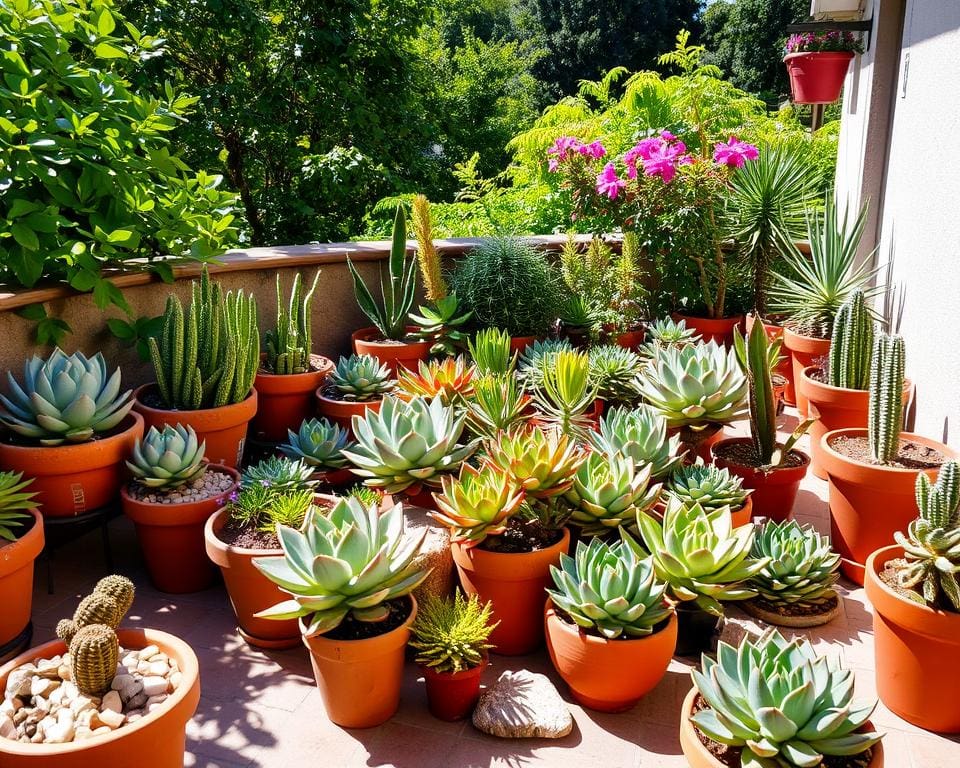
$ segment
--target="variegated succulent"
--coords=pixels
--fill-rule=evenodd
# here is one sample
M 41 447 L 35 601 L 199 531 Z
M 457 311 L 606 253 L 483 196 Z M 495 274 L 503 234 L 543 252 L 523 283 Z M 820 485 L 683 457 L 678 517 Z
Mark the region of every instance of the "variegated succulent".
M 460 404 L 472 394 L 475 368 L 461 356 L 428 361 L 419 361 L 417 373 L 405 368 L 399 371 L 397 383 L 397 395 L 404 399 L 410 399 L 417 396 L 429 399 L 439 396 L 445 405 Z
M 659 498 L 661 486 L 650 484 L 651 470 L 650 464 L 638 466 L 628 458 L 619 455 L 590 452 L 575 474 L 571 488 L 565 493 L 565 498 L 574 508 L 569 520 L 580 525 L 585 536 L 601 535 L 620 526 L 635 528 L 637 513 L 653 506 Z
M 520 427 L 486 441 L 486 461 L 499 469 L 519 485 L 528 495 L 538 499 L 545 499 L 559 496 L 571 488 L 575 473 L 586 456 L 571 438 L 552 428 Z
M 742 508 L 750 492 L 742 487 L 742 478 L 731 474 L 727 468 L 721 468 L 711 464 L 705 464 L 699 456 L 694 464 L 680 466 L 675 469 L 665 484 L 665 492 L 687 505 L 698 503 L 707 511 L 727 506 L 732 510 Z
M 794 520 L 781 522 L 769 521 L 757 530 L 752 549 L 752 556 L 757 559 L 768 559 L 767 564 L 748 581 L 749 586 L 757 591 L 759 597 L 772 604 L 788 604 L 805 607 L 818 607 L 837 597 L 832 586 L 837 582 L 840 556 L 832 551 L 828 538 L 819 534 L 811 525 L 801 525 Z
M 451 540 L 469 546 L 477 545 L 486 537 L 503 533 L 510 519 L 518 510 L 524 499 L 524 493 L 513 479 L 497 467 L 487 464 L 477 468 L 463 463 L 458 477 L 447 475 L 442 478 L 442 491 L 433 495 L 438 509 L 430 514 L 433 518 L 451 530 Z
M 125 462 L 133 475 L 135 482 L 148 488 L 174 490 L 204 475 L 205 469 L 204 458 L 205 442 L 200 442 L 193 428 L 189 426 L 166 424 L 161 432 L 152 426 L 141 440 L 136 441 L 133 448 L 132 461 Z
M 652 479 L 663 479 L 682 461 L 682 455 L 678 455 L 680 443 L 680 436 L 668 437 L 665 417 L 650 406 L 641 405 L 635 408 L 617 407 L 607 410 L 600 420 L 598 430 L 588 436 L 592 446 L 599 452 L 620 455 L 628 458 L 638 465 L 650 465 Z
M 502 431 L 507 431 L 525 419 L 525 412 L 531 401 L 531 397 L 525 392 L 523 384 L 511 373 L 505 374 L 485 374 L 475 379 L 473 390 L 466 403 L 467 427 L 472 434 L 489 438 Z
M 349 431 L 324 418 L 318 419 L 312 418 L 303 421 L 297 432 L 288 429 L 288 442 L 279 446 L 279 450 L 289 459 L 300 461 L 317 470 L 342 469 L 348 462 L 342 451 L 350 446 Z

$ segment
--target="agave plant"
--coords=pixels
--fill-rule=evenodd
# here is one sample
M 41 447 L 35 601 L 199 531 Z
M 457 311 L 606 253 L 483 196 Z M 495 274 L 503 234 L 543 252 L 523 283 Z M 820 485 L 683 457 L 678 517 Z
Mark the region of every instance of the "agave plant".
M 419 361 L 417 373 L 405 368 L 400 371 L 397 383 L 398 396 L 408 400 L 415 397 L 433 398 L 439 396 L 445 405 L 460 404 L 472 394 L 475 368 L 459 356 L 454 358 L 448 357 L 441 360 Z
M 571 438 L 554 429 L 541 429 L 534 427 L 521 427 L 502 434 L 488 441 L 486 460 L 513 480 L 529 495 L 538 499 L 548 499 L 565 493 L 571 487 L 575 473 L 586 456 Z
M 193 428 L 188 426 L 166 424 L 161 432 L 152 426 L 142 440 L 138 440 L 134 443 L 132 461 L 125 462 L 137 483 L 148 488 L 171 490 L 178 488 L 203 476 L 206 468 L 204 462 L 205 441 L 200 442 Z
M 693 329 L 687 328 L 684 320 L 675 321 L 670 317 L 654 321 L 646 328 L 646 340 L 640 351 L 641 356 L 650 358 L 655 357 L 660 350 L 669 346 L 682 346 L 694 344 L 700 340 L 701 336 Z
M 685 505 L 698 504 L 708 511 L 728 506 L 731 510 L 740 509 L 745 503 L 750 491 L 742 487 L 742 479 L 730 473 L 728 469 L 704 464 L 702 458 L 698 457 L 695 464 L 678 466 L 666 483 L 665 492 Z
M 589 349 L 589 376 L 597 392 L 597 396 L 609 403 L 630 403 L 638 397 L 635 381 L 643 365 L 640 357 L 632 351 L 618 345 L 601 345 Z
M 468 341 L 468 351 L 476 369 L 483 374 L 505 374 L 512 373 L 516 366 L 517 360 L 517 353 L 511 351 L 511 337 L 506 331 L 496 328 L 486 328 L 477 332 L 473 338 Z
M 478 468 L 463 464 L 458 477 L 447 475 L 442 478 L 442 492 L 433 494 L 438 510 L 429 514 L 440 523 L 451 530 L 451 540 L 468 546 L 475 546 L 488 536 L 498 535 L 504 532 L 510 519 L 518 510 L 524 499 L 524 493 L 513 479 L 497 467 L 485 464 Z
M 749 525 L 733 528 L 731 513 L 727 506 L 707 512 L 698 504 L 686 506 L 672 497 L 667 503 L 662 522 L 645 512 L 638 514 L 638 524 L 645 544 L 652 555 L 657 576 L 668 583 L 671 595 L 679 601 L 694 601 L 701 609 L 718 616 L 724 612 L 720 601 L 744 600 L 755 597 L 756 593 L 746 582 L 768 564 L 768 558 L 755 559 L 751 554 L 755 526 Z
M 632 409 L 621 407 L 611 408 L 600 418 L 598 431 L 588 434 L 589 442 L 598 452 L 625 456 L 638 465 L 650 465 L 652 479 L 661 479 L 668 475 L 682 461 L 682 454 L 678 456 L 680 436 L 668 437 L 665 417 L 650 406 L 641 405 Z
M 520 356 L 517 367 L 518 376 L 530 387 L 536 386 L 542 383 L 543 371 L 552 367 L 557 353 L 574 351 L 571 343 L 565 339 L 548 339 L 535 341 L 524 349 Z
M 502 431 L 508 431 L 526 417 L 525 412 L 532 399 L 525 391 L 522 385 L 513 374 L 486 374 L 475 380 L 473 390 L 466 403 L 467 426 L 471 433 L 484 437 L 492 437 Z
M 414 398 L 408 402 L 387 396 L 379 412 L 368 411 L 364 416 L 353 416 L 352 427 L 357 444 L 343 453 L 355 466 L 354 472 L 364 478 L 366 484 L 392 494 L 404 491 L 414 494 L 419 491 L 421 484 L 440 485 L 442 474 L 456 472 L 462 462 L 475 452 L 480 440 L 457 444 L 464 430 L 465 415 L 456 415 L 453 406 L 445 406 L 439 397 L 429 400 Z
M 108 376 L 106 363 L 101 352 L 89 359 L 79 351 L 67 356 L 57 347 L 46 360 L 36 356 L 25 362 L 22 386 L 8 370 L 9 396 L 0 395 L 3 406 L 0 419 L 11 431 L 47 446 L 85 442 L 116 427 L 129 412 L 133 404 L 129 390 L 120 395 L 121 375 L 119 368 Z
M 560 568 L 551 564 L 550 569 L 555 589 L 546 589 L 555 606 L 568 615 L 578 626 L 595 630 L 608 639 L 646 636 L 670 617 L 673 610 L 665 600 L 666 584 L 657 578 L 652 560 L 628 533 L 621 529 L 621 540 L 611 545 L 597 538 L 578 541 L 574 558 L 564 553 L 560 555 Z
M 564 497 L 574 508 L 570 519 L 580 525 L 585 536 L 600 535 L 620 526 L 635 526 L 637 512 L 651 508 L 660 496 L 661 485 L 650 485 L 651 465 L 636 466 L 630 459 L 614 454 L 590 452 L 574 476 L 573 484 Z
M 719 642 L 716 661 L 704 654 L 702 658 L 702 671 L 692 670 L 692 677 L 706 707 L 692 715 L 691 721 L 704 735 L 716 742 L 741 749 L 740 761 L 743 768 L 806 768 L 822 764 L 830 756 L 843 757 L 862 754 L 878 742 L 883 735 L 874 731 L 861 732 L 876 705 L 853 702 L 854 672 L 841 669 L 838 663 L 824 656 L 818 656 L 810 643 L 801 637 L 788 641 L 771 628 L 756 643 L 745 637 L 738 648 Z
M 318 481 L 312 479 L 314 471 L 313 467 L 305 461 L 272 456 L 246 468 L 241 475 L 241 488 L 247 488 L 256 485 L 271 489 L 279 493 L 311 488 L 316 485 Z
M 288 442 L 279 446 L 279 450 L 289 459 L 302 462 L 318 470 L 329 470 L 343 468 L 348 462 L 342 451 L 351 445 L 348 431 L 324 418 L 319 419 L 313 418 L 302 421 L 298 431 L 288 430 Z
M 11 528 L 23 526 L 22 520 L 28 519 L 30 515 L 23 511 L 37 507 L 38 503 L 32 500 L 37 494 L 23 491 L 34 481 L 32 479 L 22 480 L 22 473 L 3 471 L 0 475 L 0 539 L 11 541 L 16 540 Z
M 533 400 L 542 421 L 574 437 L 587 436 L 591 430 L 592 423 L 587 413 L 598 396 L 596 386 L 590 381 L 589 358 L 585 353 L 572 350 L 563 350 L 542 359 L 539 383 L 534 385 Z
M 752 549 L 752 556 L 757 559 L 768 559 L 768 564 L 749 580 L 749 586 L 757 591 L 760 598 L 774 605 L 788 604 L 812 608 L 823 606 L 837 597 L 832 586 L 837 582 L 840 556 L 832 551 L 828 538 L 820 535 L 810 524 L 802 526 L 793 520 L 781 522 L 769 521 L 761 527 L 756 535 Z
M 340 399 L 354 401 L 367 401 L 380 398 L 393 390 L 394 383 L 391 379 L 389 368 L 373 356 L 352 354 L 349 358 L 341 357 L 333 371 L 328 376 L 326 384 L 337 392 Z
M 417 536 L 405 536 L 402 505 L 397 504 L 381 514 L 377 505 L 364 506 L 355 498 L 343 498 L 326 514 L 314 509 L 308 512 L 300 530 L 281 525 L 277 525 L 277 535 L 284 555 L 254 558 L 254 565 L 291 598 L 260 612 L 257 617 L 281 620 L 298 618 L 305 638 L 331 632 L 349 615 L 358 621 L 377 622 L 388 618 L 390 601 L 407 595 L 425 579 L 429 571 L 418 569 L 414 563 L 426 534 L 426 528 Z

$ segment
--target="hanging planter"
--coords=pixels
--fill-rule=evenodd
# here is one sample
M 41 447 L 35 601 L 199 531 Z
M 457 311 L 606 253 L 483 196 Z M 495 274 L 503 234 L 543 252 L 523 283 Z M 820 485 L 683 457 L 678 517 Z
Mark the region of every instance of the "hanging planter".
M 855 54 L 863 51 L 861 41 L 853 33 L 834 30 L 822 33 L 810 32 L 793 35 L 788 39 L 784 61 L 790 81 L 793 102 L 799 104 L 831 104 L 839 99 L 849 65 Z

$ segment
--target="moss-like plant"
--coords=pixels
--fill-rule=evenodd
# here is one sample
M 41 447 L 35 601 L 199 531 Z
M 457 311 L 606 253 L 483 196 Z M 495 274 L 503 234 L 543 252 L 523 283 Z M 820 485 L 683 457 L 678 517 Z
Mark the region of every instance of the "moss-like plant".
M 413 638 L 409 645 L 418 651 L 415 661 L 438 672 L 455 673 L 478 666 L 483 662 L 487 650 L 493 647 L 487 641 L 492 631 L 500 622 L 491 623 L 492 607 L 490 603 L 481 604 L 476 594 L 467 598 L 458 590 L 454 598 L 445 597 L 441 598 L 431 597 L 424 601 L 411 628 Z

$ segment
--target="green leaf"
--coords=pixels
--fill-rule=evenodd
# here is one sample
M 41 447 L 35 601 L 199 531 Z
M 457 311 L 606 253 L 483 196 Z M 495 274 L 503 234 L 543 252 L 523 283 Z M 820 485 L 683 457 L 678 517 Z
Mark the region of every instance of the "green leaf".
M 67 333 L 72 333 L 72 328 L 64 321 L 58 318 L 46 317 L 38 323 L 36 330 L 37 343 L 44 346 L 60 346 Z
M 173 284 L 175 281 L 172 265 L 168 262 L 164 261 L 160 261 L 151 263 L 150 268 L 154 273 L 158 275 L 163 282 L 167 284 Z
M 35 232 L 29 227 L 20 223 L 15 223 L 11 225 L 11 232 L 17 243 L 27 250 L 34 251 L 39 250 L 39 240 Z
M 127 58 L 128 54 L 120 48 L 105 42 L 100 42 L 94 49 L 94 53 L 98 58 L 108 59 Z
M 127 246 L 131 248 L 135 248 L 139 245 L 140 237 L 139 233 L 129 229 L 116 229 L 109 233 L 107 237 L 108 242 Z
M 20 317 L 32 321 L 39 321 L 47 317 L 47 313 L 45 307 L 42 303 L 35 303 L 20 308 L 16 310 L 15 314 Z
M 132 341 L 137 335 L 135 327 L 121 318 L 109 318 L 107 321 L 108 328 L 113 335 L 119 339 L 125 341 Z
M 78 291 L 85 292 L 89 291 L 94 288 L 97 282 L 100 278 L 98 273 L 83 269 L 79 269 L 71 276 L 69 280 L 71 287 Z
M 103 36 L 108 36 L 115 30 L 116 26 L 115 20 L 110 12 L 107 8 L 104 8 L 99 17 L 97 23 L 98 33 Z
M 108 280 L 100 278 L 96 283 L 93 290 L 95 304 L 100 308 L 103 309 L 112 304 L 120 307 L 129 314 L 133 312 L 123 296 L 121 290 Z

